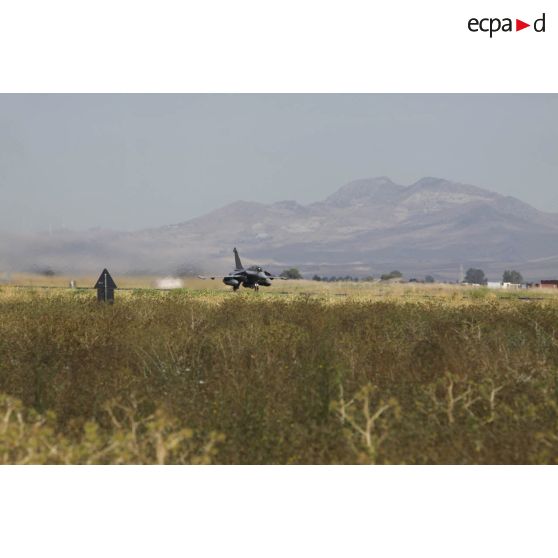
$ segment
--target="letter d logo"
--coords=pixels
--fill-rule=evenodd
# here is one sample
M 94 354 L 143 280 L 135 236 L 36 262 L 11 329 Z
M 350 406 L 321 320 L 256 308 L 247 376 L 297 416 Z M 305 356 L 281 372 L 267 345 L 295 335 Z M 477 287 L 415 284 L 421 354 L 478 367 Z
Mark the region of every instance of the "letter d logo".
M 545 32 L 545 13 L 543 13 L 541 18 L 535 20 L 533 27 L 536 32 Z

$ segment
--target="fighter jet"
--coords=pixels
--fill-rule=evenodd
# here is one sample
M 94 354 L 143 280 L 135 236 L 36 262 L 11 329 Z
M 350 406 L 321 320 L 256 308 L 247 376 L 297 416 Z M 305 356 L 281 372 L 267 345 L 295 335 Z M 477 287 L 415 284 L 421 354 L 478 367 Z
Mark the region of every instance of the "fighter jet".
M 250 288 L 256 291 L 259 290 L 259 286 L 271 286 L 271 281 L 275 279 L 286 279 L 278 276 L 274 276 L 269 272 L 264 270 L 259 266 L 251 266 L 245 269 L 241 262 L 236 246 L 233 250 L 235 259 L 235 269 L 229 275 L 223 276 L 197 276 L 202 279 L 211 279 L 222 278 L 225 285 L 232 286 L 235 292 L 242 286 L 245 288 Z

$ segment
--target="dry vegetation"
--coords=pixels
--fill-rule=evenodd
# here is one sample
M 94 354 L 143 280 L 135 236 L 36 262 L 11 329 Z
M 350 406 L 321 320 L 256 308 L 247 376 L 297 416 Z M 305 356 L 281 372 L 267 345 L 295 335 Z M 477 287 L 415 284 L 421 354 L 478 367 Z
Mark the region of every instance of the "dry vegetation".
M 558 300 L 550 294 L 537 301 L 518 300 L 519 293 L 501 293 L 434 286 L 314 284 L 307 282 L 283 282 L 266 291 L 230 293 L 214 283 L 215 290 L 119 291 L 114 306 L 97 305 L 92 291 L 0 288 L 0 463 L 556 463 L 558 459 Z

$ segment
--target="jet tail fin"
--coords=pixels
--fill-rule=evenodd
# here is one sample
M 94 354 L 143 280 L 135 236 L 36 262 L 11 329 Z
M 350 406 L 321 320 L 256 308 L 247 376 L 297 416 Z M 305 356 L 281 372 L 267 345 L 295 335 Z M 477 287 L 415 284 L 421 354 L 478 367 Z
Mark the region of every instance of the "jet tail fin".
M 236 247 L 233 250 L 235 258 L 235 270 L 239 270 L 243 269 L 243 267 L 237 250 Z

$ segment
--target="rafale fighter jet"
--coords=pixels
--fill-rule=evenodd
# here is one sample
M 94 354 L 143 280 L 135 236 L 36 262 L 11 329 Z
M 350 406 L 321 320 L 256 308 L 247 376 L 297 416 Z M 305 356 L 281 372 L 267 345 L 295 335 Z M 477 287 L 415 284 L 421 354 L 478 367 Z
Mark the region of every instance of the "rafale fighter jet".
M 235 268 L 228 276 L 213 276 L 209 277 L 203 276 L 197 276 L 202 279 L 211 279 L 222 278 L 224 283 L 229 286 L 232 286 L 234 291 L 238 290 L 241 285 L 246 288 L 250 288 L 257 291 L 260 286 L 271 286 L 272 279 L 286 279 L 282 277 L 274 276 L 269 272 L 264 270 L 259 266 L 251 266 L 245 269 L 241 262 L 237 249 L 233 249 L 235 260 Z

